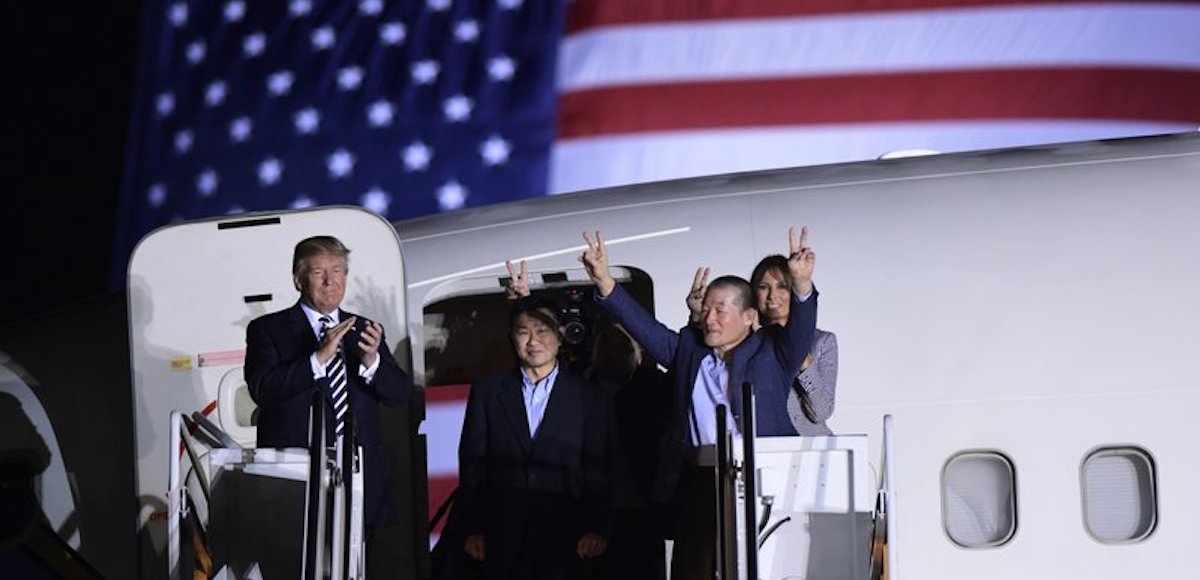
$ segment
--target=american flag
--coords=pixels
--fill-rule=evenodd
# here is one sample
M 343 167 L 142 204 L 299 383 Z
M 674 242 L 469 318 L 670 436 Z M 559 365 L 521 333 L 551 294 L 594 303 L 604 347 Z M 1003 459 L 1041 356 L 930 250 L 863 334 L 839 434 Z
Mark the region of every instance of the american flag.
M 553 193 L 698 175 L 870 159 L 895 150 L 957 151 L 1196 130 L 1200 117 L 1200 2 L 1041 2 L 1033 0 L 274 0 L 152 0 L 147 4 L 117 248 L 119 271 L 132 246 L 151 229 L 175 220 L 333 203 L 359 204 L 393 220 Z
M 269 1 L 153 0 L 147 3 L 141 69 L 125 184 L 118 268 L 141 235 L 172 220 L 324 204 L 360 204 L 392 220 L 546 194 L 689 176 L 870 159 L 895 150 L 958 151 L 1197 130 L 1200 119 L 1200 2 L 1040 2 L 1032 0 L 413 0 L 311 0 Z M 431 396 L 426 425 L 431 447 L 453 450 L 458 430 L 465 391 L 461 386 Z M 456 460 L 430 456 L 431 508 L 437 505 L 455 483 Z
M 140 74 L 122 203 L 118 256 L 127 256 L 138 239 L 157 226 L 176 220 L 332 204 L 358 204 L 392 220 L 544 194 L 554 130 L 554 66 L 566 8 L 561 0 L 454 1 L 314 0 L 267 1 L 153 0 L 147 3 L 141 50 Z

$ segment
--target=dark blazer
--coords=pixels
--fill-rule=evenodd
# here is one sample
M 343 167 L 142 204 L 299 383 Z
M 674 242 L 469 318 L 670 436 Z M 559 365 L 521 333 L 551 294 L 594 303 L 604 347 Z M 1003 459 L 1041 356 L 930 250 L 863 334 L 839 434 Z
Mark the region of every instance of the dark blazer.
M 797 434 L 787 411 L 787 399 L 792 383 L 812 347 L 817 314 L 817 293 L 816 289 L 803 303 L 792 293 L 788 324 L 777 331 L 756 331 L 734 349 L 728 362 L 731 412 L 739 423 L 741 418 L 740 390 L 743 382 L 750 381 L 754 389 L 756 430 L 757 436 L 784 436 Z M 608 297 L 597 298 L 600 305 L 629 331 L 651 357 L 674 372 L 674 402 L 655 486 L 655 499 L 666 502 L 673 494 L 683 462 L 696 455 L 690 434 L 692 392 L 702 359 L 712 352 L 697 329 L 689 326 L 677 332 L 660 323 L 618 285 Z
M 298 302 L 290 308 L 261 316 L 248 324 L 244 373 L 251 396 L 259 408 L 257 435 L 257 447 L 308 447 L 309 412 L 314 390 L 329 394 L 328 379 L 313 379 L 310 356 L 318 347 L 317 338 Z M 363 449 L 364 469 L 364 523 L 369 526 L 396 522 L 397 516 L 388 491 L 390 478 L 388 455 L 380 433 L 378 403 L 394 406 L 406 403 L 412 395 L 413 384 L 384 345 L 378 352 L 381 361 L 369 386 L 359 375 L 360 353 L 349 332 L 343 345 L 349 390 L 350 411 L 353 415 L 355 432 Z M 327 425 L 333 426 L 332 401 L 326 396 Z M 339 310 L 339 319 L 344 320 L 356 314 Z M 328 442 L 333 443 L 331 427 Z
M 476 382 L 471 388 L 459 447 L 460 497 L 454 510 L 460 510 L 466 535 L 482 534 L 485 538 L 485 575 L 489 578 L 560 578 L 576 563 L 575 545 L 586 532 L 608 537 L 612 517 L 607 483 L 608 431 L 612 419 L 609 393 L 561 367 L 536 436 L 531 438 L 522 395 L 522 379 L 517 369 Z

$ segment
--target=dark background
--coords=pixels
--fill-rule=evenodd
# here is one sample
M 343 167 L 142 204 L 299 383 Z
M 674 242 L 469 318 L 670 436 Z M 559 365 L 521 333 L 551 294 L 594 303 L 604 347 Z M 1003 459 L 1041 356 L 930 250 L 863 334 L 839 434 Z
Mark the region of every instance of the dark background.
M 5 219 L 8 237 L 16 243 L 6 253 L 0 308 L 0 327 L 34 318 L 61 308 L 120 292 L 121 276 L 113 277 L 113 244 L 136 71 L 142 1 L 111 2 L 5 2 L 0 9 L 4 100 L 0 157 L 0 177 L 4 185 L 0 213 Z

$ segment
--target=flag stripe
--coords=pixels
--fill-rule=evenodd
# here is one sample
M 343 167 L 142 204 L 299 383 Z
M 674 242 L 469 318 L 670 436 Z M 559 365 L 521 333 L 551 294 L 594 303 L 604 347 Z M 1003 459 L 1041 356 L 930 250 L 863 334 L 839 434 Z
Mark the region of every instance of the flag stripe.
M 425 399 L 427 404 L 450 402 L 465 403 L 468 397 L 470 386 L 469 384 L 450 384 L 446 385 L 427 386 L 425 390 Z
M 731 0 L 675 2 L 663 2 L 643 0 L 574 0 L 567 21 L 567 33 L 574 33 L 595 28 L 650 23 L 753 19 L 873 12 L 972 8 L 994 6 L 1022 6 L 1032 8 L 1040 4 L 1082 4 L 1103 6 L 1113 4 L 1091 0 L 1061 0 L 1053 3 L 1042 0 L 808 0 L 791 2 L 776 0 Z M 1195 2 L 1156 2 L 1163 5 L 1190 4 Z
M 569 92 L 597 87 L 694 81 L 942 70 L 971 68 L 1110 67 L 1180 68 L 1200 71 L 1200 5 L 1138 5 L 1130 6 L 1047 6 L 925 12 L 891 12 L 837 17 L 690 23 L 606 29 L 567 37 L 560 51 L 557 80 L 560 91 Z
M 1197 124 L 1167 123 L 1138 123 L 1113 121 L 1000 120 L 994 121 L 953 121 L 834 124 L 702 130 L 623 135 L 565 141 L 556 145 L 551 162 L 551 192 L 564 192 L 685 177 L 843 162 L 849 159 L 874 159 L 887 152 L 909 149 L 930 149 L 943 152 L 964 151 L 1127 136 L 1160 134 L 1196 130 Z
M 705 128 L 927 120 L 980 119 L 1100 119 L 1177 122 L 1200 120 L 1200 72 L 1164 70 L 1084 68 L 1070 69 L 972 70 L 947 72 L 891 74 L 667 84 L 580 91 L 562 95 L 559 112 L 559 130 L 561 139 Z

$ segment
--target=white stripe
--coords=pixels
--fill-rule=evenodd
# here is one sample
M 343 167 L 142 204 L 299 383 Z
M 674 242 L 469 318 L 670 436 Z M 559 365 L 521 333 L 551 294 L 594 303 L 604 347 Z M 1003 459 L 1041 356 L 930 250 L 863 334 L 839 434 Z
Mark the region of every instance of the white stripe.
M 427 472 L 430 477 L 456 475 L 458 471 L 457 452 L 466 406 L 465 401 L 459 402 L 441 402 L 428 404 L 425 411 L 426 420 L 421 423 L 421 429 L 426 435 L 427 459 Z
M 1096 139 L 1195 131 L 1195 125 L 1164 123 L 1057 121 L 983 121 L 961 122 L 857 124 L 677 132 L 569 140 L 556 143 L 551 158 L 550 190 L 555 193 L 696 176 L 874 159 L 892 150 L 929 149 L 943 153 Z
M 908 11 L 790 18 L 655 24 L 606 27 L 568 36 L 559 52 L 558 79 L 562 92 L 606 86 L 688 81 L 961 69 L 1017 67 L 1106 66 L 1200 69 L 1200 5 L 1137 3 L 1125 5 L 1100 4 L 1056 6 L 1016 6 Z
M 340 395 L 335 395 L 336 399 L 335 398 L 334 406 L 342 411 L 345 409 L 344 403 L 347 395 L 344 390 Z

